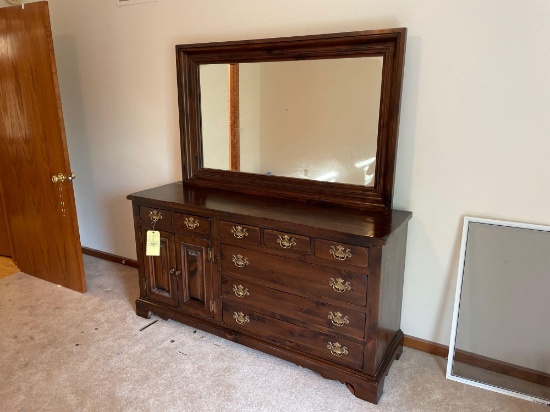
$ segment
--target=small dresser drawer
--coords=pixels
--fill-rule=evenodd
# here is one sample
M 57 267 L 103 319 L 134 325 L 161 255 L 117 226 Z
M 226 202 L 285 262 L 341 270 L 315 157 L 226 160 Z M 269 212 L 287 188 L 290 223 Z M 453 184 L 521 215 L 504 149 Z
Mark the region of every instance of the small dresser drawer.
M 226 239 L 233 239 L 245 243 L 254 244 L 256 245 L 260 243 L 260 229 L 253 226 L 243 225 L 235 223 L 225 221 L 221 221 L 220 224 L 220 230 L 219 228 L 220 237 Z
M 338 269 L 305 263 L 256 251 L 229 245 L 221 245 L 221 267 L 224 274 L 234 273 L 248 276 L 286 287 L 292 291 L 299 291 L 321 297 L 327 297 L 362 306 L 366 306 L 367 277 L 359 274 L 346 272 Z
M 197 233 L 206 234 L 210 234 L 210 219 L 206 217 L 199 216 L 187 214 L 178 213 L 174 213 L 173 218 L 173 226 L 177 228 L 181 228 Z
M 139 211 L 141 220 L 149 222 L 152 224 L 155 219 L 158 219 L 157 224 L 172 226 L 172 216 L 171 211 L 163 209 L 153 208 L 142 206 L 140 206 Z
M 342 339 L 338 337 L 323 333 L 315 330 L 302 327 L 269 317 L 247 309 L 223 302 L 223 322 L 230 327 L 244 330 L 260 336 L 264 339 L 280 343 L 285 346 L 308 352 L 312 352 L 321 357 L 339 364 L 358 369 L 362 369 L 363 359 L 363 346 Z
M 365 330 L 365 313 L 358 312 L 326 303 L 294 295 L 233 278 L 222 276 L 222 296 L 225 300 L 232 301 L 236 304 L 250 306 L 257 312 L 282 320 L 300 323 L 305 323 L 322 327 L 332 331 L 363 339 Z
M 368 248 L 325 240 L 317 239 L 315 241 L 315 255 L 316 257 L 334 262 L 341 262 L 361 267 L 368 267 Z
M 272 249 L 281 250 L 297 253 L 306 254 L 310 254 L 310 237 L 280 232 L 267 229 L 264 232 L 264 242 L 265 246 Z

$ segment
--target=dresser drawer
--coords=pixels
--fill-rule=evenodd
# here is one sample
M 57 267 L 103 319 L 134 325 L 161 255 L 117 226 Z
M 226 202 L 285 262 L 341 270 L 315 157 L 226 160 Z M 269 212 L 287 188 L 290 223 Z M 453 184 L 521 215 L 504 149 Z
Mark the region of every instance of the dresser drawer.
M 224 239 L 232 239 L 240 242 L 252 244 L 260 244 L 260 229 L 256 227 L 230 222 L 225 221 L 221 221 L 219 231 L 220 237 Z
M 241 329 L 260 336 L 264 339 L 276 342 L 285 346 L 312 353 L 318 356 L 342 365 L 361 370 L 363 362 L 363 346 L 342 339 L 337 337 L 275 319 L 238 306 L 223 302 L 223 323 L 233 328 Z
M 280 232 L 267 229 L 264 232 L 264 245 L 269 248 L 279 250 L 284 250 L 290 252 L 306 254 L 310 254 L 310 237 Z
M 346 272 L 336 269 L 297 261 L 264 253 L 228 245 L 221 245 L 221 267 L 224 274 L 236 273 L 267 281 L 274 284 L 283 286 L 292 290 L 323 297 L 327 297 L 354 304 L 366 306 L 367 276 Z
M 172 216 L 171 211 L 163 209 L 153 208 L 148 207 L 144 206 L 140 206 L 139 210 L 140 220 L 149 222 L 153 222 L 152 216 L 156 216 L 160 219 L 156 222 L 159 224 L 171 226 L 172 224 Z
M 282 320 L 315 325 L 340 333 L 364 339 L 365 323 L 366 314 L 337 306 L 301 297 L 251 283 L 223 276 L 222 281 L 222 295 L 225 300 L 233 301 L 237 304 L 253 306 L 254 311 Z
M 332 262 L 342 262 L 361 267 L 368 267 L 368 248 L 319 239 L 315 239 L 315 256 L 322 259 L 328 260 Z
M 210 234 L 210 219 L 206 217 L 199 216 L 188 214 L 178 213 L 174 213 L 173 218 L 173 226 L 177 228 L 181 228 L 197 233 L 206 234 Z

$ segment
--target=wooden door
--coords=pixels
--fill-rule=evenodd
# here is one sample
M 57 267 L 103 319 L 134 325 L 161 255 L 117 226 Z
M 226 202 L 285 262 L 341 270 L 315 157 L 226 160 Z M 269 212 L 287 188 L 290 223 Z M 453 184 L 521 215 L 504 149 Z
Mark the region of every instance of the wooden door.
M 77 218 L 71 179 L 65 177 L 71 173 L 66 142 L 56 70 L 48 7 L 45 1 L 0 9 L 0 160 L 0 176 L 4 193 L 5 209 L 12 241 L 13 257 L 21 271 L 81 292 L 86 290 Z M 55 184 L 51 177 L 59 174 L 63 177 Z
M 176 305 L 178 300 L 174 240 L 174 235 L 168 232 L 160 231 L 160 256 L 146 256 L 146 241 L 143 242 L 144 272 L 146 284 L 145 290 L 148 298 L 171 305 Z M 148 228 L 142 228 L 142 239 L 146 239 Z
M 211 244 L 209 240 L 180 235 L 176 235 L 175 238 L 179 296 L 179 306 L 191 312 L 210 317 L 213 315 L 210 309 L 210 304 L 213 298 L 212 293 L 212 283 L 211 270 L 210 251 Z

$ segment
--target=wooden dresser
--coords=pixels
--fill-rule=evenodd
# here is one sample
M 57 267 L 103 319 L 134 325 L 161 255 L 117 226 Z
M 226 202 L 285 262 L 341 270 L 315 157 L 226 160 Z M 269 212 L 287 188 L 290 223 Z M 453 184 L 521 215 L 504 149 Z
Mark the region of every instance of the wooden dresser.
M 403 335 L 400 324 L 407 227 L 411 213 L 393 210 L 389 213 L 374 213 L 340 207 L 324 207 L 293 201 L 193 187 L 177 182 L 127 196 L 132 200 L 139 269 L 140 296 L 136 303 L 137 314 L 147 318 L 152 313 L 164 319 L 172 319 L 279 357 L 316 371 L 324 377 L 341 381 L 358 397 L 376 403 L 382 393 L 384 379 L 393 360 L 401 355 Z M 154 227 L 161 232 L 161 253 L 159 257 L 145 256 L 145 232 L 153 228 L 152 219 L 158 219 Z

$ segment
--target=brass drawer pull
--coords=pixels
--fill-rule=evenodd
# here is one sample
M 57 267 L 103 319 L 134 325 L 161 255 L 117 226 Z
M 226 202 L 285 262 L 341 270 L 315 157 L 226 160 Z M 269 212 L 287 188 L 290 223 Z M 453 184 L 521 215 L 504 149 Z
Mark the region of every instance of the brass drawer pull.
M 247 265 L 249 264 L 249 262 L 247 258 L 239 254 L 240 255 L 232 255 L 232 261 L 235 265 L 237 267 L 242 268 Z
M 233 285 L 233 290 L 235 295 L 240 298 L 243 298 L 249 295 L 248 289 L 243 287 L 242 285 Z
M 335 247 L 334 246 L 330 246 L 329 253 L 336 259 L 342 261 L 352 257 L 351 250 L 349 249 L 345 250 L 344 246 L 340 245 L 339 245 Z
M 234 312 L 233 318 L 234 318 L 236 322 L 240 325 L 243 325 L 250 322 L 250 320 L 248 316 L 244 315 L 244 313 L 240 312 Z
M 294 246 L 296 246 L 296 243 L 294 238 L 289 238 L 288 234 L 283 236 L 279 235 L 277 241 L 278 244 L 284 249 L 288 249 Z
M 344 355 L 348 355 L 348 351 L 346 347 L 345 346 L 341 346 L 341 344 L 337 343 L 332 344 L 330 341 L 327 345 L 327 349 L 331 352 L 331 354 L 335 356 L 340 357 Z
M 151 222 L 155 224 L 160 220 L 162 219 L 162 214 L 156 210 L 151 210 L 148 215 L 151 220 Z
M 349 320 L 347 316 L 343 316 L 340 312 L 335 312 L 333 315 L 333 312 L 329 312 L 328 317 L 332 324 L 339 327 L 349 324 Z
M 231 230 L 231 232 L 235 238 L 240 239 L 244 238 L 244 237 L 248 236 L 248 234 L 247 229 L 240 226 L 233 226 Z
M 351 290 L 351 286 L 350 282 L 345 282 L 344 279 L 340 278 L 334 279 L 335 278 L 330 278 L 329 285 L 332 286 L 333 290 L 337 292 L 342 293 L 346 291 Z
M 192 230 L 198 227 L 199 227 L 199 221 L 196 219 L 192 217 L 186 217 L 184 220 L 184 222 L 187 228 Z

